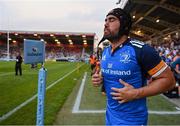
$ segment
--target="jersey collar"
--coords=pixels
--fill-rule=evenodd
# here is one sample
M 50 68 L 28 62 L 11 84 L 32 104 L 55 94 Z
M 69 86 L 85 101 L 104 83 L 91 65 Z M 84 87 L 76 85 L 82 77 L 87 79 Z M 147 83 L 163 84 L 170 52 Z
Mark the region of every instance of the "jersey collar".
M 118 46 L 113 50 L 111 44 L 110 47 L 110 52 L 112 56 L 117 50 L 121 48 L 125 45 L 130 41 L 130 38 L 127 39 L 127 40 Z

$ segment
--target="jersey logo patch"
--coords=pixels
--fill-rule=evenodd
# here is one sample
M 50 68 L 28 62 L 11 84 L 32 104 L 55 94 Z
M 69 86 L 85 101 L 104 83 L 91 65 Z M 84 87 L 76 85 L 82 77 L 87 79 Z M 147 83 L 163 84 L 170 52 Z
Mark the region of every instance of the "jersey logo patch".
M 129 51 L 126 51 L 120 54 L 120 62 L 123 63 L 129 63 L 130 61 L 130 55 Z

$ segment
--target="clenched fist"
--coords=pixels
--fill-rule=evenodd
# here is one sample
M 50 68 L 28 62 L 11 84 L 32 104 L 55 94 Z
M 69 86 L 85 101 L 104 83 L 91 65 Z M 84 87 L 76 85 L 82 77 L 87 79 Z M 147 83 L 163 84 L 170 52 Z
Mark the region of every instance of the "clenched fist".
M 92 80 L 93 86 L 97 87 L 101 85 L 103 80 L 103 79 L 100 73 L 100 69 L 96 69 L 93 75 L 92 76 Z

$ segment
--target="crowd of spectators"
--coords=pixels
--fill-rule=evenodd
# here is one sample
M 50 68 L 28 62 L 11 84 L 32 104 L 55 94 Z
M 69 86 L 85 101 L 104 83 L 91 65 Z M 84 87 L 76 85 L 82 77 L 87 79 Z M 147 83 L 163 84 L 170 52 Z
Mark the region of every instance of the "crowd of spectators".
M 46 53 L 45 55 L 47 60 L 54 60 L 60 58 L 69 58 L 79 60 L 83 58 L 88 58 L 91 53 L 92 49 L 91 48 L 93 47 L 89 47 L 85 48 L 82 46 L 73 46 L 75 45 L 65 46 L 49 45 L 47 45 L 45 51 L 46 49 Z M 23 56 L 23 46 L 19 47 L 19 46 L 10 45 L 9 50 L 9 58 L 11 59 L 15 59 L 16 57 L 16 52 L 21 52 Z M 7 58 L 7 45 L 1 45 L 0 48 L 0 58 L 3 59 Z
M 61 47 L 55 46 L 46 46 L 46 59 L 55 59 L 63 57 L 73 57 L 80 58 L 82 55 L 83 49 L 82 47 L 74 46 L 67 47 L 66 45 L 66 47 L 62 47 L 61 45 Z
M 11 46 L 10 45 L 9 52 L 9 58 L 12 59 L 16 59 L 16 53 L 20 51 L 21 53 L 23 49 L 21 48 L 23 47 Z M 6 58 L 7 58 L 7 46 L 0 46 L 0 57 L 1 59 Z
M 178 57 L 179 57 L 180 50 L 179 52 L 180 48 L 180 40 L 178 41 L 176 42 L 178 43 L 174 43 L 172 40 L 171 42 L 162 44 L 158 46 L 154 46 L 154 47 L 158 52 L 162 59 L 169 65 Z
M 161 57 L 167 64 L 171 69 L 173 73 L 177 83 L 176 82 L 176 87 L 171 91 L 165 93 L 166 96 L 171 97 L 179 97 L 180 95 L 180 87 L 179 89 L 180 83 L 180 66 L 178 62 L 176 66 L 172 65 L 180 59 L 180 39 L 176 39 L 179 41 L 170 41 L 165 43 L 158 46 L 154 46 L 154 47 L 157 51 Z M 171 93 L 174 92 L 178 92 L 174 94 Z

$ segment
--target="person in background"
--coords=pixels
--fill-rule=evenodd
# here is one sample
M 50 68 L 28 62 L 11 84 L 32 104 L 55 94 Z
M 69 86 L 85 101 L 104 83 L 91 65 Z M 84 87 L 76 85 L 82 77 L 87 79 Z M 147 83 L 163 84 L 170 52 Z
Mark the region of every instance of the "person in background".
M 178 53 L 180 53 L 179 51 L 175 57 L 174 57 L 173 61 L 170 65 L 172 70 L 174 74 L 175 79 L 177 82 L 179 86 L 180 84 L 180 54 Z
M 180 74 L 180 51 L 178 51 L 176 55 L 173 59 L 173 61 L 171 65 L 172 68 L 179 74 Z
M 164 62 L 166 61 L 166 57 L 164 55 L 162 51 L 161 52 L 160 50 L 159 55 Z
M 142 42 L 128 37 L 131 27 L 132 23 L 131 18 L 129 13 L 124 10 L 119 8 L 115 8 L 106 15 L 104 29 L 104 35 L 100 43 L 106 39 L 110 41 L 110 46 L 104 48 L 100 62 L 100 68 L 95 71 L 92 76 L 92 82 L 94 86 L 100 86 L 103 82 L 105 89 L 107 98 L 106 117 L 106 125 L 147 125 L 148 113 L 146 103 L 146 97 L 147 97 L 159 94 L 171 89 L 175 87 L 175 80 L 171 71 L 167 64 L 161 59 L 159 55 L 155 50 L 155 49 L 146 44 Z M 152 78 L 152 80 L 147 86 L 147 79 Z
M 18 70 L 21 77 L 22 74 L 22 69 L 21 65 L 23 60 L 20 54 L 21 53 L 17 53 L 16 59 L 15 70 L 15 75 L 18 75 Z
M 93 73 L 93 71 L 96 66 L 96 60 L 97 60 L 94 54 L 92 54 L 91 56 L 90 54 L 90 58 L 89 61 L 91 66 L 91 70 Z

